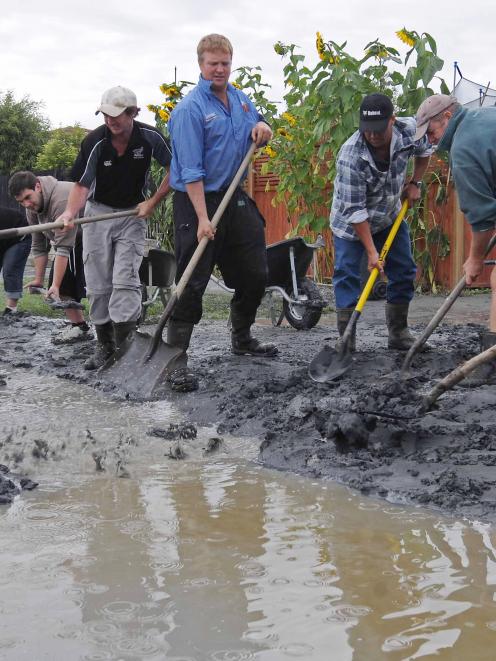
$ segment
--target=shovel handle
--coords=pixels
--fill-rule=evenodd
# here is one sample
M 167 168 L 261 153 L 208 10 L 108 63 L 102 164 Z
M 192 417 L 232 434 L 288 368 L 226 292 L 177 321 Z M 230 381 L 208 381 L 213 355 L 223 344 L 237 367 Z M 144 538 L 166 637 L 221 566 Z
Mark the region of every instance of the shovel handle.
M 410 348 L 406 356 L 401 369 L 401 377 L 405 376 L 415 355 L 424 344 L 445 316 L 466 286 L 466 280 L 464 275 L 458 282 L 453 290 L 433 317 L 422 334 L 414 343 Z M 488 244 L 486 248 L 484 256 L 487 256 L 496 244 L 496 234 L 494 234 Z
M 422 407 L 423 411 L 428 411 L 434 402 L 445 392 L 450 389 L 467 376 L 478 367 L 496 359 L 496 345 L 495 345 L 475 356 L 456 368 L 440 381 L 436 385 L 424 399 Z
M 32 225 L 25 227 L 0 230 L 0 239 L 31 234 L 62 228 L 64 227 L 64 223 L 60 221 L 54 221 L 56 222 Z M 92 216 L 77 218 L 73 221 L 73 225 L 81 225 L 99 221 L 113 219 L 125 216 L 130 216 L 137 215 L 138 211 L 136 208 L 131 210 L 125 210 Z
M 386 257 L 408 209 L 408 201 L 405 199 L 400 210 L 383 245 L 381 252 L 379 256 L 379 261 L 384 261 Z M 365 304 L 368 299 L 379 273 L 379 270 L 376 266 L 371 272 L 357 304 L 355 310 L 361 313 Z
M 171 297 L 159 321 L 152 337 L 150 349 L 147 356 L 147 360 L 153 355 L 161 339 L 163 330 L 185 288 L 205 249 L 210 240 L 208 237 L 203 237 L 200 241 L 196 249 L 180 279 L 176 286 L 174 293 Z M 219 222 L 253 155 L 257 147 L 255 143 L 252 143 L 236 173 L 230 185 L 224 195 L 211 221 L 211 224 L 214 230 Z

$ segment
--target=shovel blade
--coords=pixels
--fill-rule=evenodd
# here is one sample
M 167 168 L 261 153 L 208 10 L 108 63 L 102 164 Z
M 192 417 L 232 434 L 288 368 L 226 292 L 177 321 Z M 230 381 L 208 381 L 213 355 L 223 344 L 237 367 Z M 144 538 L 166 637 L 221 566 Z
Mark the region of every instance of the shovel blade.
M 325 383 L 340 378 L 350 367 L 353 361 L 351 353 L 344 346 L 338 349 L 330 347 L 326 345 L 320 352 L 318 352 L 309 365 L 308 374 L 313 381 L 320 383 Z
M 132 340 L 124 344 L 105 364 L 98 372 L 101 380 L 114 386 L 119 390 L 139 399 L 148 399 L 154 396 L 163 384 L 168 373 L 174 369 L 186 363 L 186 355 L 180 348 L 169 345 L 161 340 L 152 356 L 148 357 L 151 345 L 151 335 L 137 331 Z

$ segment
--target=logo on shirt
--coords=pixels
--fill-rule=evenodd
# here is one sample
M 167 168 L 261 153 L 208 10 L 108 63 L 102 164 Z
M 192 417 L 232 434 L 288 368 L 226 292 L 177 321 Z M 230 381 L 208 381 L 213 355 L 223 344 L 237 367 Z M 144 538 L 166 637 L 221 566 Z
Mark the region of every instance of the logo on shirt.
M 134 149 L 133 152 L 133 159 L 143 159 L 144 157 L 144 148 L 142 145 L 142 147 Z
M 216 113 L 212 113 L 205 116 L 205 122 L 208 123 L 215 119 L 217 116 L 217 114 Z
M 112 162 L 111 160 L 108 160 L 104 161 L 103 165 L 107 167 L 108 167 L 112 166 Z

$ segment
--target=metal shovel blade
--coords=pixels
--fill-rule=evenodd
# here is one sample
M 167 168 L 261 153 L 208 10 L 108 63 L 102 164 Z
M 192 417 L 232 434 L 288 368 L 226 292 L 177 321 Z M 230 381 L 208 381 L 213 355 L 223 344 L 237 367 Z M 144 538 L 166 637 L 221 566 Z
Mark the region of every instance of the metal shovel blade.
M 333 348 L 325 344 L 322 350 L 318 352 L 311 362 L 308 369 L 308 374 L 313 381 L 320 383 L 325 383 L 337 379 L 343 375 L 351 366 L 353 359 L 351 354 L 346 347 Z
M 159 388 L 163 384 L 167 374 L 174 369 L 186 363 L 185 354 L 180 348 L 171 346 L 161 340 L 152 355 L 148 358 L 150 348 L 151 338 L 149 334 L 137 331 L 132 340 L 125 343 L 107 362 L 98 373 L 101 380 L 114 386 L 119 390 L 139 399 L 147 399 L 153 396 Z

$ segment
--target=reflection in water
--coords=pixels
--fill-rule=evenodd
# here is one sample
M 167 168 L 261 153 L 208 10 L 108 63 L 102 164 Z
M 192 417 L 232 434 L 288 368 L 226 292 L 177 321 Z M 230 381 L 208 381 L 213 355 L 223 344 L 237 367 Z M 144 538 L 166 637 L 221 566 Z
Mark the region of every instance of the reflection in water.
M 140 478 L 86 477 L 80 487 L 29 495 L 3 511 L 0 521 L 0 659 L 39 658 L 41 648 L 49 659 L 264 659 L 404 659 L 429 658 L 492 659 L 496 630 L 494 533 L 488 526 L 436 519 L 431 515 L 371 502 L 363 503 L 347 490 L 270 472 L 231 457 L 139 465 Z
M 123 430 L 139 439 L 136 447 L 131 444 L 126 458 L 131 479 L 118 479 L 108 463 L 107 472 L 95 475 L 92 463 L 81 459 L 80 445 L 48 466 L 35 465 L 41 476 L 41 488 L 0 509 L 0 660 L 47 659 L 51 661 L 81 659 L 238 661 L 256 659 L 271 661 L 294 658 L 323 660 L 438 659 L 494 659 L 496 560 L 494 529 L 486 525 L 465 523 L 361 498 L 342 488 L 268 471 L 248 461 L 256 456 L 256 444 L 225 438 L 225 452 L 202 456 L 209 430 L 200 430 L 199 438 L 186 442 L 187 461 L 166 460 L 168 445 L 139 433 L 151 412 L 160 420 L 161 410 L 132 408 L 123 421 L 123 408 L 107 401 L 102 414 L 96 394 L 86 393 L 85 408 L 92 416 L 81 423 L 100 435 L 110 457 Z M 72 412 L 81 391 L 66 385 L 62 396 Z M 46 404 L 39 392 L 34 411 Z M 161 413 L 170 420 L 171 411 Z

